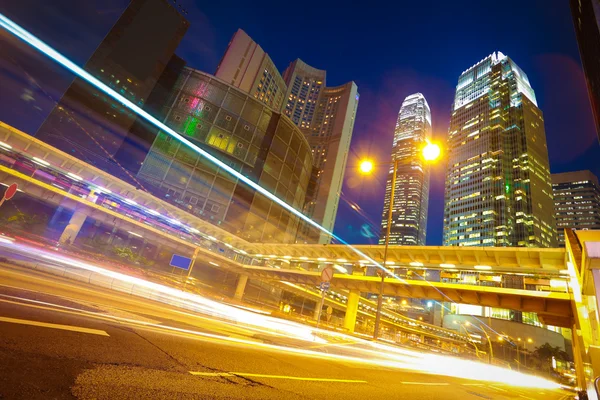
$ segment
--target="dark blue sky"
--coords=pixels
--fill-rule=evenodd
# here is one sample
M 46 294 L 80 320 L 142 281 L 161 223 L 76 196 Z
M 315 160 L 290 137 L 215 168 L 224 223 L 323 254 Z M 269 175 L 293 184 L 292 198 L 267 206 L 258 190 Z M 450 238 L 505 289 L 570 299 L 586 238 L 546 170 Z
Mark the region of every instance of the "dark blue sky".
M 600 176 L 600 149 L 594 130 L 567 2 L 563 0 L 506 0 L 502 2 L 462 1 L 378 2 L 360 6 L 345 2 L 273 2 L 237 1 L 215 2 L 179 0 L 188 10 L 191 27 L 177 52 L 193 67 L 213 73 L 234 31 L 241 27 L 267 51 L 281 71 L 297 57 L 315 67 L 328 70 L 328 85 L 337 85 L 354 79 L 361 95 L 336 232 L 351 243 L 368 242 L 363 225 L 370 224 L 378 229 L 383 201 L 385 172 L 381 170 L 372 178 L 357 176 L 355 167 L 359 157 L 368 156 L 384 162 L 388 161 L 397 113 L 404 96 L 421 91 L 431 105 L 435 138 L 445 142 L 456 81 L 461 72 L 494 51 L 502 51 L 513 59 L 528 75 L 544 115 L 552 173 L 588 168 Z M 127 0 L 54 0 L 50 2 L 1 0 L 0 10 L 82 65 L 127 4 Z M 18 83 L 0 93 L 0 105 L 11 104 L 0 109 L 0 119 L 29 132 L 36 129 L 48 107 L 42 100 L 32 101 L 22 94 L 28 79 L 36 79 L 52 96 L 59 96 L 69 82 L 69 76 L 30 52 L 17 56 L 17 63 L 34 75 L 23 80 L 18 68 L 2 59 L 2 74 Z M 444 165 L 437 165 L 432 175 L 427 244 L 441 244 Z M 7 46 L 10 40 L 0 33 L 0 45 Z M 350 202 L 356 202 L 362 211 L 358 213 L 349 206 Z

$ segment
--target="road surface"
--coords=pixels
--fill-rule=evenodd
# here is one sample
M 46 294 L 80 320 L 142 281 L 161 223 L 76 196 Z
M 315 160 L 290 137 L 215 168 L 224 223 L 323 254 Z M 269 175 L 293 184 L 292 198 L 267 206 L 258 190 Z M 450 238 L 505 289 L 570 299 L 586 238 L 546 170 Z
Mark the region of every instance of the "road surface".
M 278 333 L 274 330 L 262 329 L 189 312 L 175 307 L 4 263 L 0 268 L 0 399 L 339 399 L 543 399 L 547 400 L 573 398 L 559 389 L 531 388 L 422 372 L 418 368 L 424 361 L 417 355 L 400 353 L 394 363 L 383 361 L 372 348 L 347 337 L 328 337 L 314 341 Z M 459 360 L 450 360 L 458 369 L 462 368 Z

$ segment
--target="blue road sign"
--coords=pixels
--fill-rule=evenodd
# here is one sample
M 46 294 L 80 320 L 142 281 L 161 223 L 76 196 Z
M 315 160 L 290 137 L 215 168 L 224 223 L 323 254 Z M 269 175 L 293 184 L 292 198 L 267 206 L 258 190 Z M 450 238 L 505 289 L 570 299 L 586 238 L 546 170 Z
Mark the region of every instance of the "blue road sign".
M 191 262 L 191 258 L 190 258 L 175 254 L 174 253 L 170 262 L 170 266 L 187 270 L 190 268 Z
M 330 287 L 330 282 L 321 282 L 320 285 L 320 290 L 323 291 L 328 291 Z

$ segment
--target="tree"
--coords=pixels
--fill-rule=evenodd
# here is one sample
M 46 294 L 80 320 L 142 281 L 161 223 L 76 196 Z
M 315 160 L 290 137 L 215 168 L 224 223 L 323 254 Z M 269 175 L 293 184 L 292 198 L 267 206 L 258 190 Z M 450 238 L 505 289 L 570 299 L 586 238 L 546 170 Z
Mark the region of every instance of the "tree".
M 553 346 L 548 343 L 544 343 L 544 344 L 538 347 L 534 350 L 533 355 L 540 360 L 542 366 L 546 366 L 549 370 L 552 364 L 552 360 L 553 356 L 557 361 L 570 361 L 570 358 L 568 354 L 558 346 Z

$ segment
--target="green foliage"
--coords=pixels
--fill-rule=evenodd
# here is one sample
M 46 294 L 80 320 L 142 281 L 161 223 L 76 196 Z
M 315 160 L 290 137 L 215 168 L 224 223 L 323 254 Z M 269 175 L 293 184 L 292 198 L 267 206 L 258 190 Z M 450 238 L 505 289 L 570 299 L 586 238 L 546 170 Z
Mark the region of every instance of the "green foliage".
M 113 253 L 118 257 L 123 259 L 127 261 L 134 262 L 137 257 L 135 253 L 128 247 L 114 247 L 113 249 Z
M 30 214 L 19 211 L 9 216 L 2 218 L 2 225 L 8 228 L 12 227 L 18 229 L 25 230 L 30 232 L 37 231 L 46 227 L 48 219 L 47 215 L 34 214 Z
M 533 355 L 541 361 L 546 363 L 551 362 L 552 356 L 557 360 L 570 361 L 570 358 L 568 354 L 558 346 L 553 346 L 548 343 L 544 343 L 544 344 L 536 348 Z

